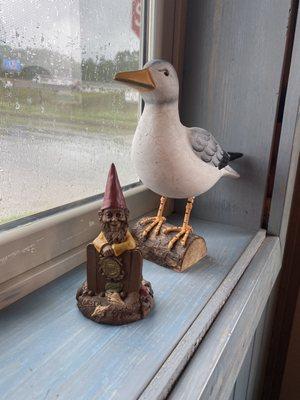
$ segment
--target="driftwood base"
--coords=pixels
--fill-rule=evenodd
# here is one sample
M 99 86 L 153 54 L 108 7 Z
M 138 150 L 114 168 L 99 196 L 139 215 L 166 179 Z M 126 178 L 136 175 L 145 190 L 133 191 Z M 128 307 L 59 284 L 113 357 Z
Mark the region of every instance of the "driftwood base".
M 161 233 L 156 236 L 153 229 L 149 235 L 145 238 L 142 235 L 145 225 L 141 225 L 139 221 L 130 229 L 136 240 L 144 258 L 157 264 L 162 266 L 167 267 L 179 272 L 182 272 L 192 267 L 193 265 L 206 256 L 207 250 L 205 240 L 201 237 L 194 234 L 190 234 L 185 246 L 182 246 L 179 240 L 170 251 L 168 248 L 168 242 L 177 234 L 175 233 L 164 234 L 163 229 L 173 225 L 167 224 L 162 224 Z
M 98 323 L 117 325 L 127 324 L 141 319 L 146 317 L 154 306 L 153 292 L 150 282 L 143 280 L 141 287 L 139 292 L 135 292 L 129 293 L 123 300 L 118 292 L 108 292 L 96 295 L 89 291 L 86 282 L 78 289 L 76 297 L 79 310 L 83 313 L 84 316 Z

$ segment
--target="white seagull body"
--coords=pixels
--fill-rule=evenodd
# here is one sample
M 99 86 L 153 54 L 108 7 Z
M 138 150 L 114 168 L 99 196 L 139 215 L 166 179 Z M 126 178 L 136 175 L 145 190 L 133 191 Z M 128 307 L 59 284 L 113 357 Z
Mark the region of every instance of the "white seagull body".
M 163 196 L 173 198 L 187 198 L 205 193 L 224 175 L 236 177 L 240 176 L 229 166 L 219 169 L 216 164 L 221 160 L 224 152 L 210 133 L 200 128 L 188 128 L 181 124 L 179 117 L 177 102 L 162 104 L 146 104 L 135 133 L 132 146 L 132 159 L 139 177 L 146 186 L 155 192 Z M 202 157 L 207 156 L 207 161 L 203 161 Z M 203 149 L 197 152 L 197 139 L 198 143 L 198 150 Z
M 223 176 L 239 177 L 238 173 L 229 166 L 229 162 L 243 155 L 239 153 L 231 153 L 224 151 L 212 134 L 201 128 L 188 128 L 181 123 L 178 110 L 179 85 L 176 71 L 170 63 L 162 60 L 154 60 L 147 63 L 142 70 L 117 73 L 115 79 L 137 89 L 145 101 L 145 108 L 137 126 L 132 145 L 132 159 L 137 173 L 142 182 L 149 188 L 162 196 L 157 216 L 145 218 L 141 223 L 146 224 L 150 223 L 143 232 L 146 237 L 155 226 L 155 234 L 159 234 L 164 221 L 163 212 L 165 204 L 167 198 L 188 198 L 185 215 L 182 227 L 165 228 L 164 233 L 177 232 L 169 243 L 169 250 L 175 245 L 180 237 L 181 245 L 185 245 L 189 234 L 192 230 L 188 223 L 195 196 L 207 192 Z

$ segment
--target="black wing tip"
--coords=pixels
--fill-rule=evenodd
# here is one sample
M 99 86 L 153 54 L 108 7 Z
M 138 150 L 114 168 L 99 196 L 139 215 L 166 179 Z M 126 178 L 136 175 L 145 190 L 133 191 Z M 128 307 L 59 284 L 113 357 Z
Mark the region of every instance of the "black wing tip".
M 235 152 L 227 152 L 229 155 L 229 161 L 233 161 L 234 160 L 242 157 L 243 155 L 243 153 Z
M 218 168 L 219 170 L 227 166 L 230 160 L 230 156 L 229 153 L 225 152 L 224 152 L 222 158 L 219 163 Z
M 218 168 L 219 169 L 221 169 L 227 166 L 230 162 L 243 156 L 243 153 L 233 152 L 224 152 L 223 156 L 219 163 Z

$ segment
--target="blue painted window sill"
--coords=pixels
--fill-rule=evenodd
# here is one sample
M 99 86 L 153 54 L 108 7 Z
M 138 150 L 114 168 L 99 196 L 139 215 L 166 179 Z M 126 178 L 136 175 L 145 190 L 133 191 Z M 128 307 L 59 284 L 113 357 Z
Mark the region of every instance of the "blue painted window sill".
M 144 320 L 125 326 L 116 327 L 98 325 L 83 317 L 76 307 L 75 293 L 77 289 L 85 278 L 85 266 L 80 266 L 3 310 L 0 314 L 0 363 L 1 367 L 0 382 L 1 399 L 113 399 L 129 400 L 139 398 L 179 345 L 186 346 L 185 361 L 178 358 L 178 363 L 186 362 L 196 343 L 187 344 L 182 342 L 196 318 L 208 318 L 202 332 L 197 333 L 199 342 L 226 300 L 222 295 L 218 301 L 214 297 L 231 272 L 233 278 L 235 265 L 241 270 L 247 266 L 263 240 L 264 234 L 245 230 L 241 228 L 193 219 L 192 223 L 196 231 L 206 239 L 209 256 L 190 270 L 180 274 L 146 261 L 144 263 L 144 278 L 152 282 L 156 305 L 149 317 Z M 237 277 L 226 282 L 227 297 L 236 284 Z M 213 310 L 208 316 L 208 305 Z

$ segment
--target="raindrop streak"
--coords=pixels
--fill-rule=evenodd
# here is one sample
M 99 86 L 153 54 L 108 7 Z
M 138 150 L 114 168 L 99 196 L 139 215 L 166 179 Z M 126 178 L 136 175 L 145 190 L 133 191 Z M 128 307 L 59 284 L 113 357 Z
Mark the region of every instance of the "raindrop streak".
M 0 61 L 1 69 L 0 90 L 1 94 L 0 111 L 1 116 L 0 137 L 1 158 L 0 179 L 0 223 L 58 206 L 103 192 L 108 169 L 112 161 L 116 163 L 122 185 L 137 181 L 129 155 L 133 134 L 137 121 L 138 99 L 127 87 L 113 82 L 113 76 L 118 71 L 139 68 L 139 53 L 140 41 L 132 29 L 131 22 L 132 0 L 118 0 L 118 7 L 108 1 L 40 0 L 30 0 L 17 7 L 18 1 L 1 2 L 1 18 Z

